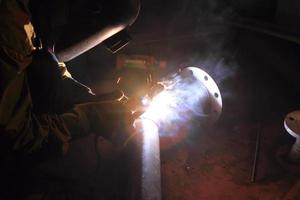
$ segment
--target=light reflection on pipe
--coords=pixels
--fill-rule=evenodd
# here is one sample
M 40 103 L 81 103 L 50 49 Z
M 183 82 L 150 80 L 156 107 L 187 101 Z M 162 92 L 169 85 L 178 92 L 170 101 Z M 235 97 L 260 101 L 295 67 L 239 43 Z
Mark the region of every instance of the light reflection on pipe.
M 142 196 L 142 200 L 161 200 L 161 182 L 160 161 L 160 157 L 159 136 L 158 127 L 152 120 L 145 118 L 141 118 L 134 121 L 134 126 L 137 131 L 142 134 L 142 140 L 141 149 L 142 153 L 141 157 L 142 167 Z

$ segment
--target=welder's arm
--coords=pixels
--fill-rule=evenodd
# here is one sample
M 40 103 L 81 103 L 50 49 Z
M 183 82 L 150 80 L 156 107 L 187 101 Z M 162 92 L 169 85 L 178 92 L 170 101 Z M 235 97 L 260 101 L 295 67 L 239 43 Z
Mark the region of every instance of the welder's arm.
M 59 63 L 55 60 L 55 56 L 47 51 L 43 50 L 38 50 L 33 53 L 33 60 L 28 69 L 28 80 L 30 88 L 34 111 L 38 113 L 45 113 L 49 112 L 54 113 L 61 113 L 72 108 L 76 104 L 101 101 L 114 100 L 119 98 L 122 94 L 118 91 L 103 95 L 94 95 L 91 89 L 74 79 L 68 71 L 64 63 Z
M 35 153 L 39 154 L 42 152 L 47 154 L 62 154 L 63 148 L 70 140 L 87 135 L 91 132 L 110 134 L 115 127 L 115 122 L 121 120 L 123 115 L 127 113 L 123 105 L 116 101 L 109 101 L 98 103 L 79 104 L 69 111 L 62 114 L 38 114 L 33 111 L 29 87 L 27 81 L 27 70 L 20 70 L 20 67 L 10 54 L 0 49 L 0 141 L 1 157 L 9 148 L 14 152 L 27 155 Z
M 18 121 L 14 121 L 17 116 L 13 116 L 8 122 L 7 124 L 1 124 L 1 142 L 8 141 L 12 146 L 12 150 L 18 154 L 25 155 L 35 154 L 39 155 L 58 156 L 67 151 L 68 143 L 72 140 L 86 136 L 91 133 L 96 133 L 108 139 L 110 138 L 110 134 L 116 130 L 118 126 L 118 123 L 122 122 L 124 116 L 128 114 L 123 105 L 118 102 L 112 101 L 114 102 L 104 102 L 83 104 L 77 105 L 70 111 L 59 115 L 51 114 L 47 114 L 39 115 L 34 113 L 29 110 L 27 114 L 25 114 L 23 118 Z
M 65 113 L 60 116 L 71 134 L 73 138 L 81 137 L 83 133 L 87 133 L 92 132 L 97 133 L 101 133 L 102 136 L 109 138 L 111 134 L 125 118 L 125 116 L 130 115 L 130 113 L 123 104 L 117 101 L 105 101 L 101 102 L 97 102 L 81 104 L 77 105 L 69 112 Z
M 84 85 L 75 79 L 74 79 L 70 77 L 64 77 L 61 83 L 60 98 L 64 100 L 69 107 L 75 105 L 73 104 L 78 104 L 91 102 L 106 101 L 119 99 L 122 95 L 122 91 L 116 90 L 112 91 L 112 92 L 99 95 L 98 94 L 94 94 L 90 88 Z

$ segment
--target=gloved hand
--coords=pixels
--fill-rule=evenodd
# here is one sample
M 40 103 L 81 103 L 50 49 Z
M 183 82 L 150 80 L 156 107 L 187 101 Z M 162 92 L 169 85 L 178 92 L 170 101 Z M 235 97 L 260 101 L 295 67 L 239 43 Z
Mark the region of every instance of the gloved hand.
M 72 130 L 70 130 L 73 138 L 84 136 L 83 132 L 86 133 L 90 133 L 92 132 L 100 135 L 107 139 L 111 139 L 114 134 L 119 134 L 123 133 L 125 138 L 131 136 L 126 136 L 127 134 L 131 135 L 133 122 L 140 114 L 140 112 L 132 112 L 132 109 L 135 109 L 133 103 L 129 105 L 129 101 L 125 102 L 115 100 L 113 101 L 108 101 L 94 102 L 82 104 L 78 104 L 71 112 L 63 114 L 65 122 Z

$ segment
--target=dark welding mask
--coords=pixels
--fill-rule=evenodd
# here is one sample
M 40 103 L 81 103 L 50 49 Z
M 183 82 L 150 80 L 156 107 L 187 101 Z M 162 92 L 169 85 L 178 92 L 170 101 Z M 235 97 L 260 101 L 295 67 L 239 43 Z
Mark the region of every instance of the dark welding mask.
M 32 14 L 33 23 L 38 36 L 40 37 L 44 48 L 51 48 L 54 46 L 55 53 L 59 61 L 68 61 L 74 58 L 101 43 L 103 43 L 111 52 L 115 53 L 127 44 L 132 39 L 128 33 L 129 28 L 137 18 L 140 7 L 140 0 L 56 0 L 52 1 L 30 0 L 30 10 Z

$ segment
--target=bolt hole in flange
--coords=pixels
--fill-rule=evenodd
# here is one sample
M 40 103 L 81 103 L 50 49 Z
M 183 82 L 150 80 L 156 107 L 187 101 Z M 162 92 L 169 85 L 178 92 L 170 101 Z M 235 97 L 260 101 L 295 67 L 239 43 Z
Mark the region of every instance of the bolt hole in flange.
M 292 121 L 294 121 L 296 119 L 292 117 L 287 118 Z
M 174 76 L 183 80 L 174 85 L 175 89 L 177 89 L 173 91 L 180 91 L 180 93 L 177 92 L 176 94 L 186 94 L 182 100 L 185 104 L 185 106 L 181 107 L 182 103 L 171 104 L 172 111 L 174 109 L 173 105 L 178 105 L 177 112 L 183 113 L 187 114 L 183 117 L 180 115 L 175 114 L 171 115 L 170 119 L 165 119 L 163 114 L 164 109 L 158 109 L 156 110 L 158 114 L 155 113 L 153 116 L 158 122 L 162 128 L 160 128 L 160 143 L 161 148 L 166 149 L 177 144 L 184 139 L 187 135 L 190 129 L 185 125 L 187 124 L 191 125 L 192 123 L 187 122 L 184 120 L 190 119 L 187 115 L 191 114 L 192 117 L 195 117 L 197 122 L 201 122 L 202 125 L 205 124 L 205 127 L 209 127 L 220 117 L 222 110 L 222 95 L 216 83 L 212 77 L 200 68 L 196 67 L 188 67 L 181 69 L 178 73 L 179 76 Z M 164 104 L 164 103 L 160 104 L 157 104 L 158 107 Z M 172 83 L 172 75 L 169 83 Z M 179 99 L 175 99 L 171 102 L 174 102 Z M 169 120 L 166 124 L 164 120 Z M 175 118 L 177 115 L 180 119 Z M 174 90 L 169 90 L 170 93 Z M 165 101 L 166 104 L 170 101 Z M 197 101 L 195 102 L 191 104 L 192 101 Z M 174 119 L 176 123 L 172 122 Z M 180 110 L 186 110 L 183 112 Z M 151 115 L 150 111 L 148 114 Z M 168 123 L 170 121 L 173 123 Z M 205 116 L 204 118 L 201 116 Z M 184 124 L 181 126 L 180 124 Z
M 217 120 L 220 115 L 222 111 L 222 100 L 221 93 L 216 83 L 212 77 L 200 68 L 196 67 L 188 67 L 183 70 L 190 70 L 193 72 L 193 76 L 204 86 L 205 86 L 209 95 L 206 98 L 207 101 L 209 98 L 211 109 L 209 109 L 211 113 L 208 113 L 209 116 L 211 116 L 212 122 Z M 214 110 L 218 112 L 215 113 Z

